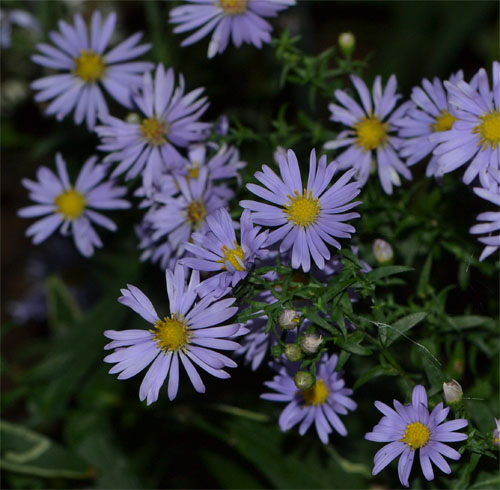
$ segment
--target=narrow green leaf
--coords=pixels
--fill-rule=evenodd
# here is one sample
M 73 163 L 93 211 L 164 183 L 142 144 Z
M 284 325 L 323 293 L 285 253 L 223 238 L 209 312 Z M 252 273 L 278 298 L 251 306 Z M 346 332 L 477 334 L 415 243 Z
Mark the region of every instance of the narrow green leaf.
M 387 328 L 387 339 L 385 345 L 388 347 L 399 337 L 411 329 L 416 325 L 422 321 L 428 314 L 427 312 L 417 312 L 404 317 L 396 321 L 392 326 L 382 327 L 380 328 Z
M 399 266 L 393 265 L 395 266 L 389 266 L 379 267 L 365 274 L 364 276 L 367 280 L 371 282 L 375 282 L 385 277 L 410 271 L 414 270 L 412 267 L 404 266 Z

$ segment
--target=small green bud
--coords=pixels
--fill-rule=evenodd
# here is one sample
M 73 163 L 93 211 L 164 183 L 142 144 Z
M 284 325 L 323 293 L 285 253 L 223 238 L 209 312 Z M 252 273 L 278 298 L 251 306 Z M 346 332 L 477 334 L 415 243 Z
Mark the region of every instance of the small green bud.
M 338 39 L 338 43 L 341 51 L 346 57 L 350 57 L 354 51 L 356 42 L 356 38 L 352 32 L 344 32 L 339 35 Z
M 278 358 L 282 355 L 283 351 L 283 348 L 279 345 L 275 345 L 271 347 L 271 353 L 272 357 L 277 358 Z
M 317 352 L 323 340 L 321 336 L 315 333 L 309 333 L 305 335 L 300 339 L 300 344 L 303 351 L 308 354 L 313 354 Z
M 382 239 L 376 239 L 373 244 L 373 252 L 375 257 L 377 261 L 380 265 L 386 264 L 392 260 L 394 255 L 392 247 L 388 242 Z
M 292 362 L 294 362 L 299 361 L 302 357 L 302 352 L 299 346 L 295 344 L 289 344 L 285 346 L 285 355 L 288 360 Z
M 281 313 L 279 317 L 278 322 L 281 328 L 285 330 L 291 330 L 298 326 L 299 320 L 299 314 L 295 310 L 291 309 L 284 309 Z
M 134 124 L 140 124 L 141 122 L 141 120 L 138 114 L 133 112 L 126 114 L 125 120 L 127 123 Z
M 463 391 L 461 385 L 455 380 L 453 379 L 449 382 L 443 383 L 443 387 L 444 397 L 447 404 L 455 403 L 461 401 L 463 395 Z
M 295 374 L 294 378 L 294 382 L 298 389 L 302 390 L 306 390 L 310 388 L 314 385 L 315 380 L 311 373 L 310 373 L 306 371 L 299 371 Z

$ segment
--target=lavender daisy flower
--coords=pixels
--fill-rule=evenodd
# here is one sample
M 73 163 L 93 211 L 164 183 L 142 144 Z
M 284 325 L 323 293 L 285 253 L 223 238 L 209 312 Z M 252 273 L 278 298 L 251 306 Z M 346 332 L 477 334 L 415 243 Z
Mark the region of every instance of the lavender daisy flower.
M 191 30 L 198 29 L 182 42 L 181 46 L 188 46 L 198 41 L 213 31 L 208 50 L 208 59 L 225 51 L 231 37 L 234 45 L 238 47 L 243 43 L 252 44 L 260 50 L 263 43 L 270 43 L 272 27 L 264 18 L 269 17 L 276 17 L 279 12 L 295 4 L 295 0 L 188 0 L 195 5 L 183 5 L 170 10 L 170 23 L 178 24 L 173 33 L 183 33 Z
M 63 21 L 59 21 L 60 32 L 50 31 L 49 36 L 56 47 L 43 43 L 36 45 L 41 54 L 31 56 L 34 62 L 43 66 L 63 71 L 64 73 L 41 78 L 33 82 L 31 86 L 40 92 L 34 97 L 37 102 L 52 100 L 45 112 L 49 115 L 56 115 L 57 120 L 61 120 L 75 108 L 74 119 L 76 124 L 81 124 L 85 118 L 88 129 L 94 129 L 97 114 L 108 114 L 108 108 L 102 93 L 102 87 L 118 102 L 128 108 L 132 107 L 130 98 L 131 88 L 141 82 L 140 74 L 152 68 L 152 62 L 130 62 L 150 49 L 151 44 L 138 44 L 143 33 L 136 33 L 109 51 L 105 52 L 116 25 L 116 13 L 111 13 L 103 23 L 100 11 L 93 11 L 89 33 L 81 14 L 77 13 L 74 18 L 74 25 L 70 25 Z
M 442 82 L 437 77 L 431 82 L 424 78 L 422 82 L 422 87 L 413 87 L 411 99 L 414 103 L 405 116 L 401 119 L 394 121 L 394 125 L 400 128 L 398 135 L 404 142 L 401 148 L 400 155 L 406 158 L 406 165 L 411 166 L 431 154 L 437 143 L 429 141 L 429 135 L 438 132 L 447 131 L 451 129 L 456 118 L 450 112 L 450 108 Z M 433 155 L 428 164 L 426 171 L 426 176 L 434 176 L 437 170 L 437 156 Z M 449 82 L 455 83 L 464 78 L 461 71 L 450 77 Z
M 498 250 L 500 246 L 500 234 L 493 235 L 492 233 L 500 231 L 500 210 L 494 211 L 496 212 L 490 211 L 482 213 L 477 216 L 477 221 L 482 222 L 470 228 L 470 233 L 475 235 L 480 234 L 487 234 L 478 238 L 478 241 L 485 245 L 486 245 L 481 254 L 479 260 L 482 261 L 489 256 Z M 480 197 L 500 207 L 500 194 L 497 184 L 495 192 L 493 189 L 474 188 L 474 192 Z
M 185 243 L 185 249 L 195 256 L 182 259 L 181 263 L 195 270 L 217 272 L 216 274 L 202 282 L 198 291 L 202 297 L 211 292 L 217 297 L 228 291 L 228 287 L 235 287 L 241 280 L 245 278 L 254 263 L 255 259 L 263 257 L 267 251 L 261 249 L 269 232 L 260 233 L 260 227 L 254 227 L 249 210 L 245 210 L 242 215 L 240 223 L 241 228 L 241 246 L 237 241 L 232 219 L 226 209 L 221 208 L 206 218 L 207 232 L 203 233 L 196 232 L 192 234 L 192 243 Z
M 495 421 L 496 427 L 493 432 L 493 444 L 497 446 L 500 445 L 500 420 L 495 418 Z
M 314 422 L 318 436 L 323 443 L 327 445 L 332 428 L 342 436 L 347 436 L 347 430 L 338 415 L 344 415 L 356 409 L 357 405 L 350 397 L 352 390 L 345 387 L 345 383 L 340 374 L 335 371 L 338 359 L 336 353 L 330 357 L 325 352 L 317 366 L 316 382 L 311 388 L 302 391 L 298 390 L 294 382 L 294 375 L 297 367 L 287 361 L 282 365 L 274 363 L 271 364 L 278 373 L 271 381 L 264 384 L 278 393 L 262 393 L 261 398 L 268 400 L 288 403 L 279 418 L 280 429 L 284 432 L 300 422 L 299 434 L 303 436 Z
M 105 167 L 101 164 L 96 165 L 97 157 L 91 157 L 86 161 L 81 170 L 74 186 L 70 182 L 65 162 L 58 152 L 56 159 L 57 175 L 45 167 L 40 167 L 37 173 L 38 182 L 25 179 L 21 182 L 30 192 L 30 198 L 38 204 L 19 210 L 18 215 L 25 218 L 44 217 L 29 227 L 26 232 L 26 236 L 33 236 L 33 243 L 38 244 L 45 240 L 61 225 L 61 234 L 72 234 L 75 245 L 81 254 L 88 257 L 94 254 L 94 247 L 102 247 L 102 242 L 92 226 L 96 224 L 114 232 L 118 227 L 108 218 L 93 209 L 102 209 L 106 210 L 130 208 L 130 202 L 119 198 L 125 195 L 127 191 L 125 187 L 117 186 L 111 181 L 103 181 L 106 174 Z
M 142 262 L 149 260 L 154 264 L 158 264 L 162 270 L 169 268 L 169 261 L 172 255 L 172 248 L 168 241 L 154 240 L 153 238 L 154 230 L 152 225 L 148 218 L 148 212 L 142 222 L 135 227 L 135 232 L 140 241 L 138 246 L 141 251 L 140 260 Z
M 317 166 L 315 149 L 311 151 L 307 187 L 303 186 L 297 159 L 293 151 L 288 149 L 288 159 L 282 154 L 278 155 L 281 179 L 266 165 L 254 175 L 266 188 L 253 184 L 247 184 L 247 188 L 256 195 L 274 204 L 270 205 L 254 201 L 245 200 L 240 203 L 242 207 L 254 211 L 252 218 L 255 223 L 279 228 L 270 233 L 265 246 L 281 241 L 280 254 L 292 248 L 291 258 L 292 268 L 301 268 L 307 273 L 310 269 L 310 255 L 319 269 L 324 269 L 325 261 L 330 259 L 330 252 L 324 242 L 340 249 L 341 245 L 334 237 L 349 238 L 356 228 L 344 222 L 360 216 L 357 212 L 343 213 L 361 203 L 352 201 L 359 193 L 359 184 L 355 182 L 348 183 L 356 170 L 350 170 L 338 179 L 330 188 L 326 190 L 339 166 L 333 162 L 328 165 L 325 154 L 320 158 Z
M 431 141 L 438 145 L 433 152 L 438 157 L 438 174 L 442 175 L 448 173 L 469 162 L 470 163 L 463 177 L 463 183 L 470 184 L 478 175 L 483 188 L 489 188 L 491 184 L 491 169 L 500 171 L 500 64 L 496 60 L 492 66 L 493 78 L 492 91 L 490 87 L 486 71 L 482 68 L 476 76 L 473 84 L 468 84 L 462 80 L 455 83 L 444 82 L 449 94 L 450 113 L 458 119 L 450 130 L 440 133 L 436 133 L 430 136 Z
M 174 91 L 175 81 L 174 71 L 170 68 L 166 73 L 162 63 L 156 69 L 154 81 L 150 72 L 145 73 L 142 85 L 132 97 L 134 103 L 144 116 L 141 122 L 126 122 L 109 115 L 101 117 L 102 125 L 95 128 L 102 141 L 99 150 L 111 152 L 105 159 L 110 162 L 120 162 L 111 176 L 117 176 L 128 170 L 126 178 L 131 180 L 143 170 L 143 179 L 145 187 L 150 187 L 153 181 L 160 177 L 162 169 L 169 169 L 181 164 L 182 157 L 175 147 L 186 148 L 194 142 L 204 140 L 210 124 L 197 121 L 208 107 L 207 97 L 200 97 L 204 89 L 198 88 L 184 95 L 185 85 L 183 75 L 179 76 L 179 84 Z
M 451 469 L 443 456 L 456 460 L 460 459 L 460 453 L 443 443 L 450 442 L 462 441 L 467 439 L 467 435 L 456 431 L 468 425 L 467 419 L 458 419 L 443 423 L 449 411 L 449 407 L 443 408 L 442 401 L 429 413 L 425 388 L 419 384 L 413 390 L 411 403 L 404 405 L 394 399 L 394 409 L 379 401 L 375 401 L 376 408 L 385 415 L 370 433 L 365 434 L 365 439 L 376 442 L 385 442 L 389 443 L 377 452 L 374 458 L 374 466 L 372 474 L 376 475 L 399 455 L 398 472 L 400 481 L 404 486 L 409 487 L 409 477 L 416 451 L 419 450 L 420 463 L 424 476 L 428 481 L 433 480 L 434 476 L 431 461 L 446 474 L 451 473 Z
M 211 295 L 196 303 L 196 289 L 199 283 L 199 273 L 193 270 L 188 285 L 185 270 L 182 266 L 177 266 L 174 271 L 166 269 L 166 283 L 170 314 L 161 319 L 150 301 L 137 287 L 130 285 L 121 291 L 123 295 L 117 300 L 132 309 L 154 327 L 148 330 L 105 331 L 104 335 L 113 341 L 106 345 L 105 349 L 115 349 L 114 353 L 105 357 L 104 362 L 117 363 L 108 371 L 112 374 L 119 373 L 118 379 L 129 379 L 151 364 L 140 386 L 139 397 L 141 401 L 147 400 L 148 405 L 158 400 L 159 391 L 168 375 L 168 396 L 171 401 L 177 396 L 179 382 L 179 359 L 184 367 L 192 384 L 197 392 L 204 393 L 205 387 L 195 365 L 217 378 L 226 379 L 231 376 L 222 368 L 238 366 L 234 361 L 213 349 L 232 351 L 238 348 L 239 344 L 230 339 L 247 332 L 238 324 L 223 324 L 238 311 L 233 305 L 235 298 L 228 298 L 216 302 Z
M 351 79 L 361 99 L 363 108 L 342 90 L 335 90 L 336 99 L 343 105 L 330 104 L 329 108 L 332 114 L 330 120 L 344 124 L 352 129 L 341 132 L 335 140 L 327 142 L 324 146 L 325 149 L 335 149 L 349 145 L 349 148 L 339 155 L 337 159 L 341 169 L 355 168 L 357 177 L 363 187 L 366 183 L 372 168 L 372 163 L 375 153 L 378 173 L 383 190 L 388 194 L 392 194 L 392 185 L 401 186 L 400 175 L 411 181 L 411 173 L 398 156 L 403 140 L 389 133 L 397 131 L 394 122 L 402 118 L 412 102 L 406 102 L 393 112 L 400 95 L 396 94 L 397 82 L 394 74 L 390 77 L 384 90 L 382 90 L 381 76 L 377 76 L 374 82 L 371 96 L 365 83 L 359 78 L 352 74 Z

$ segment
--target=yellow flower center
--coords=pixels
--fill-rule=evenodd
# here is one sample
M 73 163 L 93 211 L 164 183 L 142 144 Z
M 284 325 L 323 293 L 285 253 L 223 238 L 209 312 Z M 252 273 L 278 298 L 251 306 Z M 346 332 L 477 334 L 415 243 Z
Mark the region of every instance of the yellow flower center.
M 354 126 L 357 133 L 357 143 L 365 152 L 371 150 L 375 149 L 384 143 L 387 138 L 388 124 L 386 123 L 382 123 L 378 117 L 374 116 L 365 117 Z
M 482 121 L 480 124 L 473 128 L 473 133 L 479 134 L 480 140 L 478 145 L 483 147 L 484 150 L 490 145 L 494 150 L 500 141 L 500 114 L 498 110 L 495 110 L 478 117 Z
M 245 12 L 247 7 L 247 0 L 219 0 L 219 6 L 223 9 L 225 14 L 230 15 L 234 15 L 241 14 Z
M 226 270 L 225 263 L 227 261 L 232 264 L 232 265 L 237 271 L 241 271 L 245 270 L 245 266 L 243 265 L 244 259 L 244 253 L 242 249 L 238 244 L 236 240 L 234 241 L 235 247 L 234 249 L 229 249 L 225 244 L 221 249 L 224 254 L 224 258 L 216 261 L 222 263 L 221 269 Z
M 426 445 L 430 438 L 430 431 L 425 425 L 420 422 L 415 422 L 407 425 L 403 437 L 400 441 L 405 443 L 413 450 L 420 448 Z
M 65 218 L 69 220 L 73 220 L 79 217 L 83 212 L 85 208 L 86 204 L 86 198 L 81 193 L 74 189 L 70 189 L 57 196 L 54 200 L 54 204 L 58 207 L 57 211 L 64 215 Z
M 148 119 L 144 119 L 140 126 L 140 130 L 143 137 L 151 144 L 157 146 L 166 143 L 166 134 L 168 131 L 168 125 L 164 122 L 153 117 Z
M 200 165 L 198 161 L 194 161 L 192 165 L 188 169 L 188 179 L 197 179 L 199 175 Z
M 101 79 L 104 74 L 106 67 L 102 57 L 92 51 L 80 50 L 80 56 L 74 59 L 75 64 L 74 73 L 83 80 L 90 83 L 95 81 Z
M 156 341 L 159 348 L 164 351 L 176 351 L 183 348 L 189 341 L 191 335 L 190 334 L 189 327 L 177 319 L 175 312 L 171 317 L 166 317 L 162 320 L 157 320 L 154 326 L 155 330 L 150 330 L 153 335 L 153 339 Z
M 300 392 L 304 399 L 306 405 L 321 405 L 325 403 L 328 397 L 329 393 L 328 389 L 325 383 L 322 379 L 317 379 L 316 383 L 310 388 L 306 390 Z
M 436 122 L 431 124 L 431 129 L 435 132 L 441 132 L 450 130 L 456 118 L 452 115 L 445 109 L 443 109 L 440 115 L 436 118 Z
M 318 198 L 313 198 L 311 189 L 308 196 L 305 188 L 301 196 L 297 190 L 295 190 L 295 196 L 293 197 L 289 195 L 287 197 L 291 200 L 290 204 L 284 206 L 284 210 L 288 215 L 288 220 L 293 222 L 295 225 L 307 227 L 315 222 L 320 211 L 321 207 Z
M 207 211 L 204 203 L 200 201 L 192 201 L 187 208 L 187 219 L 191 225 L 195 227 L 199 227 L 204 220 L 207 215 Z

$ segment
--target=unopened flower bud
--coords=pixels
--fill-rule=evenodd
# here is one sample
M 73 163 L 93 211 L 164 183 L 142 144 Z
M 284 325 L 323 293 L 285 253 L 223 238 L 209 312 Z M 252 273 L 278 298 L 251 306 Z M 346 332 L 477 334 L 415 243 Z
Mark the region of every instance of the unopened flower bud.
M 275 345 L 271 347 L 271 353 L 272 357 L 277 358 L 278 358 L 282 355 L 283 351 L 283 348 L 279 345 Z
M 323 340 L 321 336 L 315 333 L 310 333 L 303 336 L 300 340 L 300 344 L 303 351 L 309 354 L 313 354 L 317 352 L 319 347 Z
M 314 378 L 311 373 L 310 373 L 306 371 L 299 371 L 295 374 L 294 378 L 294 382 L 298 389 L 302 390 L 306 390 L 310 388 L 314 385 Z
M 443 387 L 444 397 L 447 404 L 458 402 L 462 399 L 463 395 L 463 391 L 461 385 L 455 380 L 453 379 L 449 382 L 443 383 Z
M 284 309 L 280 314 L 278 322 L 281 328 L 285 330 L 291 330 L 295 328 L 298 324 L 299 320 L 299 314 L 295 310 L 289 309 Z
M 125 120 L 127 123 L 134 124 L 140 124 L 141 120 L 138 114 L 133 112 L 126 114 Z
M 379 264 L 385 264 L 391 261 L 394 255 L 392 247 L 389 243 L 382 239 L 376 239 L 373 244 L 373 252 L 376 259 Z
M 356 38 L 352 32 L 344 32 L 339 35 L 338 39 L 338 43 L 341 51 L 346 57 L 350 57 L 353 52 L 355 48 Z
M 299 346 L 295 344 L 289 344 L 285 346 L 285 355 L 288 360 L 292 362 L 294 362 L 299 361 L 302 357 L 302 352 Z

